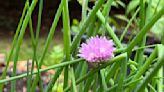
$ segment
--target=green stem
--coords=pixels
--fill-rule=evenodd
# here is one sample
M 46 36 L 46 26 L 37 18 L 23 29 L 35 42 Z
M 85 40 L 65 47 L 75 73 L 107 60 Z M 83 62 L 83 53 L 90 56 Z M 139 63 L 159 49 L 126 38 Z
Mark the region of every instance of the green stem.
M 151 80 L 152 78 L 156 73 L 156 71 L 158 71 L 164 64 L 163 60 L 164 62 L 164 55 L 163 50 L 164 52 L 164 46 L 162 45 L 158 45 L 158 59 L 159 57 L 158 61 L 154 64 L 154 66 L 150 71 L 145 77 L 142 82 L 142 83 L 139 84 L 136 89 L 135 92 L 141 92 L 145 87 Z M 162 91 L 161 89 L 160 91 Z
M 151 64 L 153 60 L 153 58 L 154 60 L 157 55 L 157 46 L 152 53 L 147 60 L 146 59 L 144 66 L 143 64 L 143 68 L 142 66 L 141 68 L 134 76 L 132 80 L 134 80 L 140 78 L 149 67 L 150 63 Z M 131 89 L 132 89 L 138 84 L 134 84 L 129 87 Z
M 80 78 L 78 77 L 83 76 L 87 73 L 88 69 L 88 64 L 85 62 L 81 62 L 80 64 L 81 66 L 79 70 L 78 69 L 77 74 L 80 75 L 76 77 L 78 78 Z M 79 92 L 87 92 L 82 90 L 80 89 L 84 89 L 87 88 L 89 85 L 86 87 L 84 87 L 84 82 L 81 82 L 79 85 L 79 89 L 80 87 Z M 87 81 L 86 84 L 87 86 Z M 78 67 L 79 67 L 79 66 L 78 65 Z M 86 89 L 86 90 L 87 90 L 88 89 Z
M 161 79 L 157 79 L 157 92 L 163 92 L 164 91 L 162 85 L 163 87 L 163 78 L 159 78 Z M 163 77 L 163 67 L 161 67 L 158 72 L 157 75 L 157 77 Z
M 87 16 L 87 10 L 88 4 L 88 0 L 83 0 L 82 5 L 82 23 L 83 23 Z
M 85 75 L 78 79 L 77 78 L 76 85 L 80 83 L 91 76 L 96 73 L 100 70 L 110 65 L 111 64 L 116 63 L 114 62 L 118 62 L 123 59 L 127 56 L 124 52 L 123 54 L 120 54 L 120 55 L 113 58 L 109 61 L 107 63 L 103 64 L 102 65 L 98 67 L 93 69 L 90 71 Z M 70 88 L 70 86 L 68 86 L 65 90 L 64 88 L 64 92 L 68 91 Z
M 101 74 L 100 71 L 102 70 L 99 70 L 98 73 L 99 83 L 99 87 L 100 87 L 98 91 L 98 92 L 102 91 L 100 92 L 105 92 L 103 86 Z
M 68 0 L 63 0 L 63 13 L 61 14 L 63 14 L 62 18 L 63 16 L 63 21 L 64 35 L 64 51 L 66 58 L 67 62 L 68 61 L 71 59 L 70 50 L 70 43 L 71 45 L 70 36 L 70 22 L 69 17 L 68 4 Z M 64 70 L 64 84 L 63 89 L 67 87 L 68 83 L 68 81 L 69 77 L 68 79 L 69 71 L 68 73 L 69 66 L 66 66 Z
M 107 72 L 106 78 L 105 79 L 107 84 L 109 81 L 115 73 L 118 68 L 119 68 L 120 64 L 118 61 L 117 63 L 115 63 L 111 66 L 110 67 L 110 68 Z M 108 68 L 107 67 L 107 69 L 108 69 Z
M 105 70 L 103 69 L 104 70 L 100 70 L 100 72 L 102 83 L 103 88 L 104 92 L 106 92 L 107 88 L 107 86 L 105 80 Z
M 136 16 L 138 13 L 140 9 L 141 8 L 138 8 L 135 13 L 134 13 L 132 17 L 125 28 L 121 36 L 120 37 L 120 41 L 122 41 L 124 37 L 128 30 L 128 29 L 132 23 L 132 22 L 136 17 Z
M 77 63 L 83 61 L 83 59 L 75 59 L 77 60 L 69 61 L 68 61 L 54 65 L 48 67 L 43 69 L 38 69 L 41 71 L 39 72 L 44 72 L 49 70 L 62 67 L 67 66 L 71 64 Z M 0 84 L 7 82 L 14 81 L 12 80 L 17 80 L 21 78 L 23 78 L 27 76 L 27 73 L 23 73 L 25 74 L 17 75 L 18 76 L 11 77 L 7 79 L 0 80 Z M 38 71 L 34 71 L 32 74 L 38 74 Z M 29 75 L 31 75 L 31 73 L 30 71 Z
M 19 37 L 18 36 L 18 41 L 16 47 L 16 49 L 14 57 L 14 63 L 12 76 L 16 76 L 16 71 L 17 65 L 18 55 L 20 50 L 20 46 L 22 42 L 24 33 L 25 33 L 25 30 L 27 26 L 30 19 L 30 17 L 32 13 L 32 12 L 34 9 L 36 5 L 38 0 L 34 0 L 29 8 L 29 9 L 26 16 L 25 17 L 24 22 L 23 22 Z M 15 92 L 16 86 L 16 81 L 14 81 L 16 80 L 12 81 L 11 86 L 11 92 Z
M 86 80 L 85 84 L 83 84 L 84 87 L 83 88 L 85 89 L 80 92 L 88 92 L 91 85 L 91 83 L 93 80 L 93 76 L 94 76 L 96 75 L 92 75 L 91 77 Z M 81 88 L 80 89 L 81 91 Z
M 31 75 L 32 73 L 34 68 L 34 62 L 36 61 L 37 70 L 39 75 L 39 79 L 41 79 L 41 75 L 38 67 L 38 61 L 36 57 L 36 43 L 34 35 L 34 33 L 33 29 L 31 16 L 30 15 L 29 25 L 30 33 L 32 41 L 33 51 L 34 51 L 33 56 L 32 64 L 33 62 L 32 66 Z M 43 92 L 43 85 L 42 81 L 39 81 L 40 87 L 40 91 Z M 29 77 L 30 82 L 32 78 L 32 75 Z M 28 2 L 28 9 L 29 7 L 29 0 L 27 0 Z M 32 84 L 30 83 L 29 83 L 30 85 Z
M 136 83 L 143 79 L 144 78 L 140 78 L 135 80 L 134 80 L 127 83 L 123 83 L 125 84 L 122 86 L 127 87 Z M 118 85 L 119 84 L 116 84 L 114 85 L 110 88 L 107 89 L 107 92 L 110 92 L 114 90 Z
M 75 77 L 73 67 L 71 67 L 70 70 L 71 74 L 70 72 L 71 75 L 72 85 L 72 92 L 77 92 L 76 85 Z
M 34 66 L 34 60 L 36 62 L 37 68 L 38 69 L 39 69 L 38 66 L 38 61 L 36 53 L 37 53 L 37 49 L 39 37 L 39 34 L 41 25 L 41 21 L 43 6 L 43 0 L 40 0 L 39 2 L 39 6 L 38 19 L 37 23 L 36 34 L 35 42 L 34 53 L 33 60 L 32 64 L 33 62 L 32 66 L 31 73 L 33 72 Z M 32 74 L 31 76 L 32 79 Z M 38 70 L 38 72 L 39 72 L 39 71 Z
M 48 84 L 48 86 L 45 92 L 51 92 L 52 91 L 52 87 L 53 87 L 56 81 L 62 72 L 63 71 L 63 67 L 59 67 L 56 71 L 56 72 L 51 79 Z M 65 62 L 64 61 L 64 63 L 65 63 Z
M 102 5 L 103 4 L 105 0 L 98 0 L 96 3 L 96 4 L 91 12 L 87 18 L 82 25 L 82 27 L 80 29 L 79 33 L 75 36 L 71 46 L 71 51 L 72 53 L 77 49 L 78 45 L 78 44 L 80 41 L 80 39 L 85 32 L 87 27 L 92 19 L 92 17 L 96 15 L 96 13 Z
M 127 70 L 127 59 L 126 58 L 122 60 L 121 63 L 121 68 L 118 78 L 118 86 L 116 90 L 116 92 L 123 92 L 124 88 L 123 90 L 123 80 L 127 79 L 126 78 Z
M 96 14 L 101 22 L 102 22 L 105 27 L 109 33 L 111 37 L 112 37 L 114 42 L 115 42 L 116 46 L 120 48 L 123 48 L 121 42 L 120 41 L 112 29 L 109 25 L 109 24 L 105 22 L 105 18 L 104 17 L 100 11 L 99 10 Z
M 102 13 L 106 20 L 105 22 L 107 22 L 107 20 L 111 7 L 113 0 L 108 0 L 104 7 L 103 11 L 102 12 Z M 98 25 L 96 27 L 95 32 L 93 32 L 93 35 L 96 35 L 97 34 L 99 30 L 102 25 L 101 21 L 99 19 L 98 21 Z
M 149 30 L 154 24 L 164 13 L 164 6 L 152 19 L 152 20 L 145 25 L 138 34 L 131 42 L 126 49 L 127 52 L 131 52 L 131 51 L 136 44 L 140 41 L 141 41 L 141 40 Z
M 24 8 L 23 9 L 22 16 L 21 17 L 17 28 L 16 31 L 13 42 L 11 46 L 11 51 L 10 49 L 9 55 L 6 61 L 6 63 L 7 61 L 6 66 L 3 73 L 2 74 L 1 78 L 0 79 L 4 79 L 6 76 L 7 70 L 9 66 L 9 63 L 11 59 L 12 55 L 14 51 L 14 48 L 16 44 L 17 40 L 20 30 L 23 20 L 24 17 L 27 9 L 27 3 L 26 1 Z M 3 84 L 0 84 L 0 92 L 1 92 L 3 88 Z
M 59 9 L 58 9 L 55 17 L 51 27 L 50 30 L 49 35 L 48 35 L 44 50 L 42 55 L 39 61 L 40 62 L 38 67 L 40 70 L 42 63 L 43 65 L 43 61 L 47 52 L 49 46 L 54 34 L 56 26 L 57 26 L 57 23 L 60 17 L 63 7 L 63 0 L 62 0 L 60 6 L 59 4 Z M 40 76 L 38 74 L 34 80 L 31 90 L 34 90 L 39 79 L 38 77 Z
M 145 5 L 144 0 L 140 0 L 140 8 L 141 8 L 139 13 L 140 21 L 140 25 L 139 23 L 140 30 L 144 27 L 145 23 L 145 11 L 144 7 L 145 9 L 144 5 L 144 3 Z M 139 49 L 141 50 L 137 50 L 135 57 L 135 61 L 138 62 L 138 66 L 139 68 L 142 67 L 144 59 L 143 55 L 144 57 L 144 49 Z M 140 44 L 139 42 L 139 47 L 145 46 L 146 40 L 146 34 L 143 38 L 143 40 L 141 40 Z

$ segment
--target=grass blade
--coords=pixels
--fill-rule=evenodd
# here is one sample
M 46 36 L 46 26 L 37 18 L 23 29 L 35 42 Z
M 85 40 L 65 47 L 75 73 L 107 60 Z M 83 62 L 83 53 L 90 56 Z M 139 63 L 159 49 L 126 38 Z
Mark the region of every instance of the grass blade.
M 36 5 L 38 0 L 34 0 L 29 8 L 29 9 L 26 16 L 25 17 L 24 22 L 23 22 L 19 37 L 18 36 L 18 41 L 16 47 L 16 51 L 14 57 L 14 64 L 12 76 L 16 76 L 16 72 L 17 64 L 18 56 L 20 48 L 21 43 L 23 39 L 23 36 L 25 32 L 25 30 L 27 26 L 30 19 L 30 17 L 32 13 L 32 12 L 34 9 Z M 16 81 L 14 81 L 16 80 L 12 81 L 11 86 L 11 92 L 14 92 L 16 87 Z
M 164 55 L 163 50 L 164 52 L 164 46 L 160 45 L 158 45 L 158 54 L 159 52 L 158 56 L 159 60 L 158 58 L 158 62 L 155 63 L 154 66 L 150 71 L 145 77 L 140 85 L 138 85 L 135 91 L 136 92 L 141 92 L 145 87 L 148 83 L 149 82 L 150 82 L 152 77 L 155 75 L 156 71 L 158 71 L 164 64 L 163 60 L 164 62 Z
M 164 6 L 152 19 L 151 21 L 144 26 L 138 34 L 131 42 L 128 46 L 126 50 L 127 52 L 131 52 L 131 51 L 137 43 L 141 40 L 142 40 L 142 39 L 144 36 L 154 24 L 164 13 Z

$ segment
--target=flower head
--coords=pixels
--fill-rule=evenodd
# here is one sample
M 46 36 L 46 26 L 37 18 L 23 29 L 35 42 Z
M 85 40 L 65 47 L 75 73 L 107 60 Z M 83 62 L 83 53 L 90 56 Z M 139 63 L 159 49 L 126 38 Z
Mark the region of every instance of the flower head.
M 79 51 L 80 54 L 77 56 L 81 56 L 79 57 L 83 58 L 89 62 L 99 62 L 109 60 L 113 55 L 114 48 L 113 45 L 114 45 L 112 40 L 108 40 L 105 36 L 101 37 L 95 36 L 97 37 L 92 37 L 89 39 L 88 39 L 86 43 L 82 43 L 81 46 L 80 50 Z

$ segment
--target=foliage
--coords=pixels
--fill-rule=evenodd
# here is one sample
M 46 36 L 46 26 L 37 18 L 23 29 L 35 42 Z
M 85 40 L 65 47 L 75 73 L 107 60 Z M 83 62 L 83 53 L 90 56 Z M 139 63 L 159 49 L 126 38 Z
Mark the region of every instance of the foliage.
M 139 8 L 136 10 L 134 10 L 134 14 L 128 23 L 120 38 L 116 35 L 114 31 L 108 22 L 110 9 L 113 1 L 111 0 L 96 0 L 92 9 L 88 9 L 88 1 L 82 3 L 82 17 L 81 21 L 77 22 L 78 26 L 76 35 L 74 36 L 72 42 L 71 39 L 70 24 L 68 4 L 68 0 L 62 0 L 58 8 L 55 16 L 42 52 L 40 57 L 38 57 L 38 50 L 37 52 L 39 34 L 40 30 L 42 15 L 43 4 L 43 0 L 39 0 L 38 23 L 36 35 L 35 36 L 33 32 L 32 21 L 31 17 L 38 0 L 33 0 L 31 4 L 27 0 L 16 32 L 13 42 L 12 47 L 6 62 L 7 62 L 6 66 L 0 80 L 0 91 L 3 91 L 3 85 L 7 82 L 11 82 L 11 92 L 15 92 L 16 88 L 16 80 L 26 77 L 27 79 L 27 92 L 35 92 L 38 83 L 41 92 L 50 92 L 56 90 L 61 90 L 65 92 L 71 91 L 72 92 L 86 92 L 90 91 L 97 92 L 103 91 L 101 92 L 140 92 L 144 90 L 152 92 L 155 91 L 159 92 L 163 92 L 163 83 L 164 47 L 164 39 L 161 40 L 161 44 L 154 44 L 146 47 L 146 36 L 154 24 L 158 22 L 160 18 L 164 15 L 164 7 L 163 7 L 153 15 L 149 21 L 146 20 L 145 15 L 145 11 L 149 11 L 143 7 L 146 5 L 144 0 L 139 0 Z M 90 64 L 86 63 L 87 61 L 82 58 L 78 57 L 81 41 L 84 34 L 89 38 L 98 35 L 106 36 L 106 38 L 112 39 L 116 49 L 114 51 L 114 57 L 104 63 L 99 64 L 95 67 L 91 67 Z M 17 75 L 16 72 L 19 54 L 21 48 L 20 47 L 23 40 L 24 34 L 28 24 L 29 24 L 33 50 L 32 59 L 32 63 L 37 65 L 37 69 L 35 72 L 32 67 L 32 69 L 23 74 Z M 60 59 L 64 55 L 60 63 L 49 66 L 45 69 L 41 69 L 41 67 L 46 58 L 46 55 L 54 34 L 59 19 L 62 15 L 63 25 L 63 39 L 64 45 L 62 54 L 62 49 L 59 47 L 55 47 L 51 55 L 51 59 Z M 128 45 L 123 46 L 122 41 L 128 29 L 132 24 L 137 15 L 139 11 L 139 17 L 137 17 L 140 21 L 136 21 L 139 31 L 134 38 L 130 39 L 130 41 L 125 43 Z M 55 69 L 55 74 L 51 76 L 51 79 L 46 87 L 44 87 L 41 79 L 42 77 L 41 73 L 51 69 Z M 14 66 L 11 78 L 6 78 L 8 66 L 10 60 L 14 60 Z M 57 81 L 60 75 L 64 76 L 63 80 L 63 84 L 56 88 Z M 144 52 L 144 48 L 154 47 L 152 52 L 148 56 Z M 60 53 L 60 58 L 55 56 Z M 102 31 L 100 35 L 99 33 L 100 29 Z M 131 53 L 135 51 L 137 53 Z M 132 31 L 137 30 L 133 29 Z M 148 6 L 150 5 L 148 2 Z M 15 57 L 12 59 L 11 57 Z
M 60 45 L 56 45 L 58 46 L 54 46 L 52 50 L 48 56 L 47 57 L 47 58 L 44 63 L 46 65 L 52 65 L 60 63 L 60 62 L 62 59 L 63 57 L 64 59 L 63 47 Z
M 164 1 L 162 0 L 145 0 L 145 2 L 146 4 L 145 3 L 146 8 L 145 6 L 146 10 L 146 20 L 147 22 L 151 20 L 151 19 L 157 11 L 158 13 L 161 8 L 162 10 L 163 4 L 164 6 Z M 152 31 L 155 35 L 155 37 L 160 39 L 163 33 L 164 25 L 163 27 L 164 21 L 164 16 L 162 16 L 155 24 L 151 29 L 151 33 Z M 127 7 L 126 13 L 128 14 L 129 13 L 133 13 L 139 5 L 139 0 L 134 0 L 130 1 L 130 2 Z M 146 5 L 147 4 L 147 7 Z

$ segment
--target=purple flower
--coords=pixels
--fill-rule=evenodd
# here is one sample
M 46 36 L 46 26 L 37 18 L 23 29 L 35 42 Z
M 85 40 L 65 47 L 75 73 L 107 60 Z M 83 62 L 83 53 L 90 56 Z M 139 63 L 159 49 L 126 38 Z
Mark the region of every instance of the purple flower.
M 111 57 L 112 59 L 114 49 L 113 45 L 114 45 L 112 40 L 108 40 L 104 35 L 104 37 L 100 37 L 96 36 L 97 37 L 92 37 L 89 39 L 88 39 L 86 43 L 82 43 L 81 46 L 80 51 L 79 49 L 79 53 L 78 57 L 79 55 L 82 59 L 83 58 L 89 62 L 94 62 L 98 63 L 96 62 L 106 61 L 110 59 Z

